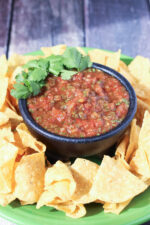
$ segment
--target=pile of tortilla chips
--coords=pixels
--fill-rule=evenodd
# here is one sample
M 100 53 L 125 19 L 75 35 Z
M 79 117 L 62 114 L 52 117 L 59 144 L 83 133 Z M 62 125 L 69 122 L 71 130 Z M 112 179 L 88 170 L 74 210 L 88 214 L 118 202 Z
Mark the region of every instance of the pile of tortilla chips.
M 150 60 L 140 56 L 138 56 L 127 66 L 124 62 L 120 60 L 120 50 L 114 53 L 110 53 L 100 50 L 90 50 L 88 54 L 93 62 L 95 62 L 106 65 L 116 70 L 126 77 L 133 86 L 136 92 L 138 100 L 137 112 L 130 126 L 118 144 L 116 150 L 114 157 L 104 156 L 100 166 L 86 159 L 77 158 L 73 164 L 57 161 L 53 166 L 50 162 L 46 162 L 45 156 L 46 146 L 33 137 L 24 123 L 22 118 L 19 112 L 17 100 L 10 95 L 10 91 L 15 81 L 15 76 L 23 69 L 20 67 L 30 60 L 42 57 L 46 57 L 52 54 L 62 54 L 66 48 L 65 44 L 47 48 L 42 48 L 44 56 L 25 56 L 14 54 L 7 60 L 4 55 L 0 57 L 0 205 L 5 206 L 16 199 L 18 199 L 22 205 L 37 203 L 37 209 L 45 205 L 53 207 L 66 213 L 66 215 L 75 218 L 83 217 L 86 213 L 85 204 L 96 202 L 100 208 L 103 204 L 104 212 L 114 213 L 118 214 L 131 202 L 133 198 L 147 189 L 150 184 Z M 84 49 L 78 48 L 81 53 L 85 55 Z

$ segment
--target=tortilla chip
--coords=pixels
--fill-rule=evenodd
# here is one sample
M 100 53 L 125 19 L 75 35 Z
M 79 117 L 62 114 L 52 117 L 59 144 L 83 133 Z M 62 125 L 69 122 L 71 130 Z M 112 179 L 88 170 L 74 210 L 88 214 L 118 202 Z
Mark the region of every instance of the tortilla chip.
M 76 184 L 70 170 L 63 162 L 59 161 L 57 161 L 52 167 L 48 168 L 46 173 L 45 176 L 45 190 L 54 190 L 58 198 L 62 200 L 60 201 L 68 201 L 74 193 L 76 188 Z
M 71 189 L 69 190 L 74 190 L 75 186 L 74 187 L 74 182 L 73 177 L 71 173 L 70 169 L 66 164 L 61 161 L 57 161 L 53 166 L 47 169 L 45 176 L 45 187 L 49 187 L 48 186 L 53 184 L 54 182 L 58 182 L 64 180 L 68 180 L 68 181 L 71 185 Z
M 133 60 L 129 65 L 129 67 L 128 65 L 129 70 L 134 78 L 139 82 L 143 84 L 149 88 L 150 82 L 150 60 L 147 58 L 145 58 L 141 56 L 136 56 Z
M 3 56 L 0 56 L 0 78 L 4 78 L 6 76 L 8 68 L 8 63 L 5 55 L 1 55 Z
M 5 206 L 6 206 L 10 203 L 16 199 L 13 193 L 9 193 L 7 194 L 0 194 L 0 205 L 4 207 Z
M 130 159 L 133 154 L 133 153 L 138 147 L 138 140 L 140 131 L 140 127 L 136 125 L 136 119 L 133 119 L 131 124 L 130 135 L 130 139 L 128 147 L 126 151 L 125 159 L 128 163 Z
M 66 213 L 67 216 L 74 218 L 78 218 L 82 217 L 86 214 L 86 210 L 84 206 L 82 204 L 78 204 L 70 200 L 70 201 L 65 202 L 57 204 L 56 203 L 52 204 L 51 202 L 51 204 L 47 203 L 46 206 L 54 207 L 55 209 L 60 210 Z M 43 199 L 45 201 L 47 197 L 49 198 L 50 197 L 50 193 L 47 192 L 47 193 L 45 191 L 45 194 L 47 194 L 48 193 L 48 195 L 43 195 L 42 195 L 45 199 L 45 200 Z M 41 207 L 39 204 L 40 202 L 39 203 L 38 201 L 36 209 L 37 207 L 37 209 Z
M 9 88 L 8 89 L 8 93 L 6 98 L 6 102 L 5 106 L 9 107 L 9 108 L 15 112 L 17 112 L 15 107 L 14 106 L 10 101 L 10 97 Z
M 150 151 L 150 113 L 147 111 L 145 111 L 144 117 L 141 129 L 139 135 L 138 145 L 138 149 L 136 150 L 135 154 L 130 163 L 131 171 L 140 176 L 139 177 L 143 180 L 146 181 L 150 179 L 150 155 L 149 157 Z
M 71 200 L 71 196 L 69 192 L 68 190 L 69 189 L 68 184 L 68 182 L 67 181 L 59 181 L 61 182 L 57 182 L 47 188 L 48 189 L 44 191 L 41 195 L 37 204 L 37 208 L 39 208 L 45 205 L 56 205 L 67 202 Z M 69 193 L 69 195 L 67 194 Z
M 89 56 L 92 62 L 99 63 L 110 67 L 116 70 L 118 70 L 120 58 L 120 52 L 122 51 L 118 50 L 118 51 L 114 53 L 103 51 L 105 50 L 93 49 L 95 50 L 90 50 L 88 53 Z
M 17 99 L 10 94 L 10 92 L 12 88 L 9 87 L 8 90 L 7 99 L 6 97 L 6 102 L 10 109 L 11 108 L 14 112 L 18 112 L 19 110 L 18 103 L 18 99 Z M 8 99 L 9 97 L 9 101 Z
M 121 60 L 119 62 L 119 68 L 121 68 L 125 71 L 127 72 L 125 73 L 129 73 L 129 70 L 127 64 Z M 119 69 L 118 70 L 119 72 Z M 131 76 L 131 75 L 130 74 L 130 76 Z
M 4 106 L 0 113 L 0 126 L 6 124 L 10 119 L 11 121 L 11 125 L 13 130 L 15 129 L 19 122 L 20 122 L 24 119 L 14 111 L 7 106 Z
M 53 54 L 56 55 L 62 55 L 66 49 L 66 45 L 55 45 L 57 46 L 49 47 L 42 47 L 41 49 L 45 56 L 49 56 Z
M 88 55 L 89 55 L 91 61 L 97 63 L 105 65 L 106 63 L 106 57 L 109 53 L 102 50 L 96 49 L 88 51 Z
M 128 170 L 124 166 L 121 162 L 120 160 L 116 160 L 108 156 L 104 156 L 104 158 L 101 164 L 94 181 L 91 191 L 91 195 L 95 196 L 95 198 L 96 198 L 103 201 L 113 203 L 119 203 L 124 202 L 134 197 L 144 191 L 147 187 L 147 185 L 138 178 L 135 176 Z
M 29 147 L 33 149 L 38 152 L 45 152 L 46 148 L 46 147 L 43 143 L 36 140 L 37 139 L 33 137 L 24 123 L 22 123 L 18 125 L 16 129 L 22 141 L 23 146 L 25 147 Z
M 76 186 L 76 184 L 74 180 L 70 170 L 63 162 L 59 161 L 57 161 L 53 166 L 47 169 L 45 176 L 45 185 L 44 190 L 45 190 L 40 197 L 40 198 L 37 204 L 37 208 L 39 208 L 44 205 L 55 205 L 66 202 L 70 201 L 74 192 L 75 192 Z
M 121 158 L 117 158 L 117 160 L 119 160 L 124 167 L 128 170 L 130 170 L 130 165 L 124 160 L 126 159 Z
M 0 78 L 0 110 L 1 110 L 6 100 L 7 91 L 8 85 L 8 78 Z
M 143 122 L 139 135 L 139 139 L 138 144 L 139 148 L 136 152 L 135 155 L 132 160 L 130 166 L 131 164 L 132 171 L 133 171 L 141 175 L 144 180 L 150 179 L 150 113 L 147 111 L 145 111 Z
M 26 153 L 28 148 L 27 147 L 23 147 L 25 146 L 23 145 L 20 137 L 17 131 L 15 131 L 13 132 L 14 136 L 14 143 L 13 144 L 18 147 L 18 153 L 20 156 L 24 155 L 25 151 Z
M 140 126 L 142 126 L 144 115 L 145 111 L 148 110 L 146 111 L 150 112 L 150 105 L 149 105 L 142 100 L 138 98 L 137 99 L 137 111 L 135 116 L 137 119 L 137 124 Z
M 0 194 L 5 194 L 11 192 L 12 190 L 13 179 L 14 169 L 15 160 L 18 152 L 18 148 L 15 146 L 9 143 L 7 143 L 0 147 Z
M 9 119 L 7 115 L 4 114 L 6 113 L 0 112 L 0 126 L 4 125 L 5 124 L 9 121 Z
M 57 209 L 65 212 L 66 213 L 73 213 L 76 209 L 76 204 L 74 202 L 70 201 L 62 203 L 56 205 L 56 204 L 47 205 L 50 206 L 55 207 Z
M 127 207 L 127 206 L 131 201 L 133 199 L 130 199 L 126 201 L 121 203 L 105 203 L 103 206 L 105 214 L 106 213 L 113 213 L 118 215 L 118 213 L 119 215 L 121 211 L 126 207 Z
M 29 147 L 25 147 L 23 144 L 21 139 L 20 136 L 17 131 L 15 131 L 13 132 L 14 136 L 14 142 L 13 144 L 18 147 L 18 154 L 16 160 L 18 163 L 24 155 L 30 155 L 36 152 L 35 151 L 35 150 Z
M 149 102 L 150 96 L 150 88 L 141 83 L 135 83 L 131 85 L 133 86 L 133 87 L 137 97 L 140 99 L 142 99 L 145 103 L 145 101 L 148 102 Z
M 147 110 L 146 112 L 145 110 L 144 117 L 142 125 L 139 136 L 139 141 L 138 143 L 139 147 L 143 148 L 145 152 L 149 149 L 147 148 L 150 148 L 150 114 Z
M 133 85 L 135 82 L 135 81 L 132 75 L 131 75 L 127 65 L 122 61 L 121 60 L 119 61 L 118 72 L 122 75 Z
M 126 151 L 128 146 L 129 140 L 129 134 L 125 134 L 123 138 L 117 148 L 115 154 L 117 157 L 117 158 L 121 158 L 124 159 L 125 157 Z
M 95 177 L 99 167 L 97 164 L 88 160 L 80 158 L 77 158 L 71 167 L 71 170 L 74 178 L 76 182 L 76 190 L 72 197 L 72 200 L 78 203 L 85 204 L 95 201 L 96 199 L 92 197 L 89 193 L 93 183 L 93 181 Z
M 56 205 L 60 203 L 65 202 L 63 200 L 59 198 L 57 193 L 55 193 L 55 191 L 52 187 L 51 189 L 44 191 L 41 195 L 37 203 L 37 204 L 36 208 L 38 209 L 45 205 L 51 206 L 49 205 L 53 204 L 57 204 Z M 58 192 L 61 193 L 61 190 Z
M 9 121 L 8 123 L 0 127 L 0 145 L 3 139 L 4 140 L 7 142 L 14 142 L 14 136 L 12 131 L 11 130 L 11 125 Z
M 86 215 L 86 210 L 84 206 L 85 205 L 79 204 L 77 205 L 76 206 L 75 212 L 74 210 L 72 213 L 66 213 L 66 215 L 72 218 L 80 218 Z
M 105 65 L 115 70 L 118 70 L 120 59 L 121 50 L 118 50 L 118 51 L 107 57 L 106 58 L 106 64 Z
M 137 56 L 130 64 L 128 67 L 131 74 L 136 82 L 133 85 L 134 88 L 137 96 L 142 99 L 145 100 L 145 99 L 148 100 L 150 99 L 150 60 L 141 56 Z
M 44 188 L 44 184 L 45 166 L 45 160 L 44 153 L 35 153 L 35 154 L 24 156 L 22 158 L 18 164 L 15 171 L 15 180 L 16 184 L 14 193 L 15 197 L 24 202 L 26 202 L 26 204 L 32 204 L 38 201 L 40 196 L 41 195 Z
M 13 119 L 22 122 L 20 121 L 24 121 L 23 120 L 22 116 L 19 115 L 14 111 L 8 107 L 5 107 L 3 111 L 6 116 L 10 119 Z
M 130 162 L 130 167 L 131 171 L 135 174 L 141 179 L 145 182 L 150 178 L 150 169 L 148 160 L 146 154 L 143 150 L 143 149 L 138 148 L 135 153 L 135 154 Z
M 51 204 L 46 206 L 50 206 L 56 208 L 58 210 L 60 210 L 66 213 L 66 217 L 67 216 L 74 218 L 80 218 L 84 216 L 85 216 L 86 212 L 86 210 L 84 206 L 85 205 L 80 204 L 76 204 L 76 203 L 72 201 L 67 201 L 69 202 L 62 203 L 55 205 L 57 204 Z

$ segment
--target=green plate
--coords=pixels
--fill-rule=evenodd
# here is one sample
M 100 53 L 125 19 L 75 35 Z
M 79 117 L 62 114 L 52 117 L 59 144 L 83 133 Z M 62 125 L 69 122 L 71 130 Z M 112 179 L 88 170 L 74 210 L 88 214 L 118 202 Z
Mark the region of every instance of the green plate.
M 108 214 L 104 214 L 103 207 L 99 204 L 95 204 L 93 203 L 86 206 L 87 210 L 87 214 L 85 217 L 78 219 L 72 219 L 65 216 L 65 213 L 61 212 L 49 207 L 42 207 L 38 211 L 34 205 L 21 206 L 19 202 L 15 201 L 6 207 L 0 207 L 0 216 L 15 223 L 19 225 L 54 225 L 76 225 L 77 222 L 80 225 L 109 225 L 107 224 L 116 225 L 127 225 L 140 224 L 150 220 L 150 189 L 149 189 L 140 195 L 135 198 L 131 202 L 125 210 L 119 215 Z M 127 64 L 131 62 L 132 58 L 122 54 L 121 59 Z M 29 53 L 32 55 L 37 55 L 41 54 L 41 50 L 37 52 Z M 91 160 L 97 161 L 97 158 L 92 157 Z M 86 52 L 90 48 L 84 48 Z

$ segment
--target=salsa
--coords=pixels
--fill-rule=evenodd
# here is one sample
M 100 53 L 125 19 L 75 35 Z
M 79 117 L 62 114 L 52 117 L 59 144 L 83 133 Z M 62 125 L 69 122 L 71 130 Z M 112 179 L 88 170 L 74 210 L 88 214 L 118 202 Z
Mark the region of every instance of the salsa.
M 60 135 L 70 137 L 88 137 L 100 135 L 114 128 L 123 121 L 128 111 L 129 105 L 129 95 L 127 91 L 123 85 L 115 78 L 99 70 L 93 68 L 80 72 L 76 74 L 69 80 L 64 80 L 60 77 L 56 77 L 51 75 L 46 79 L 46 85 L 38 96 L 32 97 L 27 99 L 28 108 L 34 120 L 41 126 L 50 132 Z

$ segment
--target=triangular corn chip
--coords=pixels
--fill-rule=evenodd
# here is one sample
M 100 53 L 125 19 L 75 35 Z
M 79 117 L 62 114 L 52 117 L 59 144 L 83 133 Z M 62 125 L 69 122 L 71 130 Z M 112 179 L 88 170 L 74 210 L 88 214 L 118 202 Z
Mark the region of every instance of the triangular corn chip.
M 0 110 L 1 110 L 6 100 L 7 93 L 8 83 L 8 78 L 0 78 Z
M 119 215 L 121 211 L 126 207 L 127 207 L 127 206 L 131 201 L 132 199 L 126 201 L 125 202 L 119 203 L 105 203 L 103 206 L 105 214 L 106 213 L 113 213 L 118 215 L 118 213 Z
M 4 194 L 8 193 L 12 191 L 13 180 L 14 172 L 14 166 L 16 157 L 18 152 L 18 148 L 15 146 L 9 143 L 6 144 L 5 144 L 1 147 L 0 148 L 0 194 Z
M 140 175 L 141 175 L 142 179 L 145 180 L 150 179 L 150 142 L 150 113 L 147 111 L 145 111 L 143 122 L 139 135 L 138 148 L 139 149 L 135 152 L 135 156 L 132 159 L 130 163 L 131 169 L 131 170 Z
M 0 194 L 0 205 L 2 206 L 6 206 L 10 203 L 16 199 L 13 193 L 10 193 L 6 194 Z
M 128 67 L 132 75 L 137 81 L 149 87 L 150 83 L 150 60 L 147 58 L 145 58 L 141 56 L 136 56 L 132 62 L 130 63 Z
M 150 105 L 149 105 L 144 101 L 138 98 L 137 99 L 137 111 L 135 116 L 137 120 L 137 124 L 140 126 L 142 126 L 144 115 L 144 114 L 146 110 L 150 112 Z
M 116 160 L 108 156 L 104 156 L 104 158 L 95 178 L 91 191 L 91 195 L 95 196 L 98 199 L 105 202 L 115 203 L 119 203 L 124 202 L 134 197 L 144 191 L 147 187 L 147 185 L 138 178 L 131 173 L 121 162 L 120 160 Z
M 95 177 L 99 167 L 97 164 L 88 160 L 80 158 L 77 158 L 71 167 L 71 169 L 72 173 L 77 185 L 76 188 L 76 190 L 72 197 L 72 201 L 73 200 L 76 202 L 83 204 L 89 203 L 96 200 L 89 194 Z
M 5 55 L 1 55 L 3 56 L 0 56 L 0 78 L 6 77 L 7 72 L 8 68 L 8 63 Z
M 116 150 L 115 155 L 119 158 L 124 159 L 125 157 L 126 151 L 128 146 L 129 140 L 129 134 L 127 134 L 129 133 L 125 134 L 123 138 L 119 144 Z
M 42 47 L 41 49 L 45 56 L 49 56 L 53 54 L 56 55 L 62 55 L 66 49 L 66 45 L 55 45 L 57 46 L 49 47 Z
M 22 143 L 24 146 L 25 147 L 29 147 L 33 149 L 38 152 L 45 152 L 46 148 L 46 147 L 43 143 L 36 140 L 37 139 L 33 137 L 24 123 L 22 123 L 18 125 L 16 129 L 22 141 Z
M 118 51 L 107 57 L 106 58 L 106 64 L 105 65 L 115 70 L 118 70 L 120 59 L 121 50 L 118 50 Z
M 135 81 L 129 70 L 127 65 L 122 61 L 120 59 L 119 63 L 118 72 L 122 75 L 133 85 L 135 82 Z
M 45 166 L 45 162 L 44 153 L 35 153 L 31 155 L 23 156 L 22 158 L 18 164 L 15 171 L 15 182 L 16 184 L 14 193 L 15 197 L 22 201 L 26 202 L 26 204 L 32 204 L 38 201 L 40 196 L 41 195 L 44 188 L 44 184 Z
M 47 169 L 45 176 L 45 191 L 40 198 L 38 206 L 39 204 L 40 206 L 42 201 L 44 205 L 43 199 L 47 196 L 45 204 L 50 204 L 54 202 L 55 204 L 58 203 L 69 201 L 74 193 L 76 188 L 76 184 L 69 167 L 62 162 L 61 161 L 57 161 L 53 166 Z
M 5 124 L 9 121 L 9 119 L 7 115 L 4 114 L 6 113 L 0 112 L 0 126 L 4 125 Z
M 0 129 L 0 145 L 1 147 L 1 142 L 5 140 L 7 142 L 14 142 L 14 137 L 13 133 L 11 129 L 11 123 L 9 122 L 6 124 L 1 126 Z
M 128 147 L 126 151 L 125 159 L 128 163 L 129 161 L 129 160 L 131 157 L 133 153 L 138 147 L 138 140 L 140 131 L 140 127 L 137 125 L 136 124 L 136 119 L 133 119 L 131 125 L 130 134 L 130 138 Z

